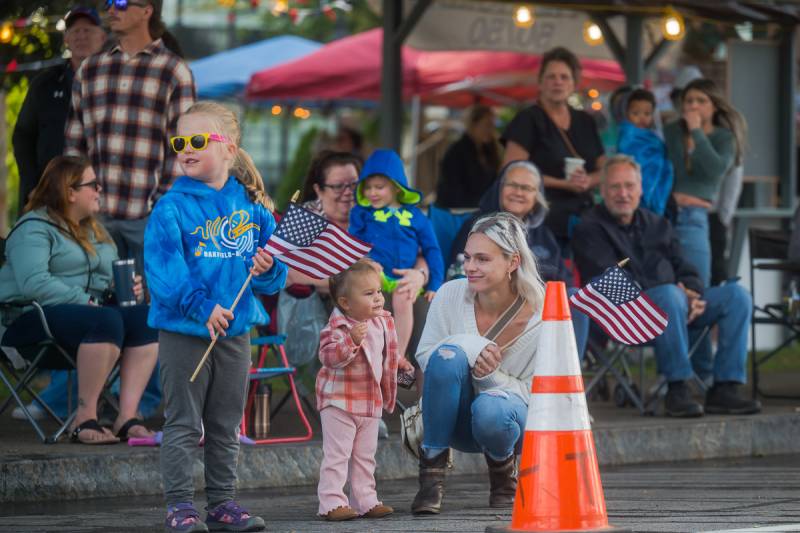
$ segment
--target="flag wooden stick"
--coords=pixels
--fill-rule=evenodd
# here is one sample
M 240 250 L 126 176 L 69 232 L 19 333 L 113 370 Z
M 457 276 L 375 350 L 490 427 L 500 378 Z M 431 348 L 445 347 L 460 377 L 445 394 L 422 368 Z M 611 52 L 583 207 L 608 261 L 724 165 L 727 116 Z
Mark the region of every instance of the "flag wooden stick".
M 190 379 L 190 382 L 194 382 L 196 378 L 220 335 L 218 331 L 216 335 L 212 340 L 207 349 L 196 368 Z M 251 271 L 239 291 L 230 309 L 231 313 L 234 311 L 240 299 L 252 278 L 252 273 Z

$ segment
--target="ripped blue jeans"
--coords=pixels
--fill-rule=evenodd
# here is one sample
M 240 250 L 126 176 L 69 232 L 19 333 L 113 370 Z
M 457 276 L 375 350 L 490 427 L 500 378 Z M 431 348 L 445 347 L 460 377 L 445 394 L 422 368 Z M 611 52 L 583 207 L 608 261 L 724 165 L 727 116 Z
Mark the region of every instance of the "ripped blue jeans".
M 432 353 L 424 373 L 423 402 L 424 437 L 422 447 L 427 457 L 435 456 L 442 450 L 452 447 L 460 451 L 470 453 L 487 453 L 493 460 L 500 461 L 506 459 L 513 453 L 520 453 L 527 414 L 527 404 L 514 393 L 483 393 L 476 395 L 473 389 L 471 375 L 466 354 L 458 345 L 442 345 Z

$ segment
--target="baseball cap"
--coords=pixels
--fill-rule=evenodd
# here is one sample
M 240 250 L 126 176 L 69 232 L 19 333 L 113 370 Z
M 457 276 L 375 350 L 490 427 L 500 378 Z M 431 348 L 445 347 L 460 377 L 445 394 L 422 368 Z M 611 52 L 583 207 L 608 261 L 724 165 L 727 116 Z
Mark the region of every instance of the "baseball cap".
M 70 28 L 75 22 L 77 20 L 82 17 L 87 18 L 93 24 L 97 26 L 101 26 L 101 20 L 96 10 L 92 8 L 83 6 L 77 6 L 69 11 L 64 18 L 66 28 Z

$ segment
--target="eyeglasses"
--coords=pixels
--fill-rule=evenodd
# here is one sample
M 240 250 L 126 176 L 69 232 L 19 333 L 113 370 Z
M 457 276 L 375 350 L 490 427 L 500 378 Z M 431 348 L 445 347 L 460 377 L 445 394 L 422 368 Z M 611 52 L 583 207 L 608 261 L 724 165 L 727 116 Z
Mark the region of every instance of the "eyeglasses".
M 529 194 L 537 192 L 537 187 L 533 186 L 520 184 L 511 182 L 503 182 L 503 187 L 511 188 L 515 190 L 515 191 L 527 193 Z
M 98 180 L 94 180 L 88 182 L 76 184 L 71 186 L 73 189 L 77 190 L 84 187 L 92 187 L 96 192 L 100 192 L 101 186 Z
M 359 183 L 355 181 L 353 182 L 334 184 L 322 184 L 321 187 L 324 188 L 329 188 L 337 194 L 343 193 L 345 189 L 349 189 L 351 192 L 356 190 Z
M 107 11 L 114 7 L 119 11 L 125 11 L 131 6 L 142 7 L 146 7 L 151 4 L 148 2 L 138 2 L 127 0 L 106 0 L 105 5 L 105 10 Z
M 201 151 L 207 148 L 209 140 L 220 142 L 229 142 L 227 138 L 221 135 L 214 133 L 199 133 L 188 136 L 174 136 L 170 138 L 170 143 L 173 150 L 177 153 L 181 153 L 189 146 L 196 151 Z

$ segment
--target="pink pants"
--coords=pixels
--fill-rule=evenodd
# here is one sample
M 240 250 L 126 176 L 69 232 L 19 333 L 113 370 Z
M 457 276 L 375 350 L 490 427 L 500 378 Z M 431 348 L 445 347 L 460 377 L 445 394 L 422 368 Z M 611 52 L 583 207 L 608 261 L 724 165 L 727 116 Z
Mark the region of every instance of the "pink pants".
M 323 439 L 323 458 L 320 469 L 320 479 L 318 487 L 319 514 L 324 515 L 335 508 L 348 505 L 360 514 L 364 514 L 378 504 L 374 474 L 376 464 L 375 457 L 380 419 L 353 415 L 335 407 L 329 406 L 320 411 Z M 349 502 L 344 493 L 344 486 L 349 477 L 350 488 Z

